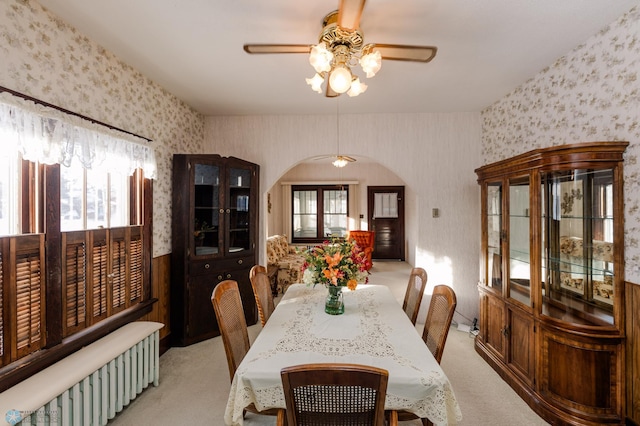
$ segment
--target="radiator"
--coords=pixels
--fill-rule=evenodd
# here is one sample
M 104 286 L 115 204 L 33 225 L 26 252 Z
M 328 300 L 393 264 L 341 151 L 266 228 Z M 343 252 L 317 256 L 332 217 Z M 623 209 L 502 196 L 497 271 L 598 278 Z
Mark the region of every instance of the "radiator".
M 20 422 L 11 421 L 9 411 L 6 416 L 6 421 L 12 425 L 52 425 L 73 426 L 104 425 L 125 407 L 152 383 L 157 387 L 159 378 L 159 331 L 156 329 L 137 342 L 128 344 L 128 348 L 111 359 L 106 361 L 99 367 L 92 366 L 91 370 L 86 372 L 86 376 L 76 381 L 39 408 L 23 411 L 17 406 L 12 410 Z M 132 328 L 127 333 L 127 339 L 115 335 L 119 330 L 82 350 L 68 358 L 77 357 L 71 360 L 65 359 L 68 365 L 60 367 L 55 364 L 51 367 L 67 370 L 71 367 L 82 370 L 85 361 L 93 361 L 97 352 L 103 355 L 107 349 L 113 351 L 114 344 L 122 344 L 124 340 L 131 340 Z M 45 371 L 40 373 L 39 386 L 46 386 L 60 374 L 65 371 Z

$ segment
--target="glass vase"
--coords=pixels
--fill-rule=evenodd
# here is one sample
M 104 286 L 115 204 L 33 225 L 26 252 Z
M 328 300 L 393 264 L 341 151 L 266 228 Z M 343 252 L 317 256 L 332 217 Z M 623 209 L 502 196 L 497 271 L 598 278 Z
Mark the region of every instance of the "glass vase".
M 326 299 L 325 306 L 325 312 L 331 315 L 339 315 L 344 313 L 344 303 L 342 291 L 342 287 L 338 286 L 328 285 L 328 295 Z

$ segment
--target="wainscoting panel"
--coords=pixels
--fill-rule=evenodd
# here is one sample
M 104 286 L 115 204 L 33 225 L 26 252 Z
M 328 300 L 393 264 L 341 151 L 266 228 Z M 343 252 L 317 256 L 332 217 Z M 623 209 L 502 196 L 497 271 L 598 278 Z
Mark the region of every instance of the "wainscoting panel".
M 170 266 L 171 254 L 161 256 L 152 258 L 152 281 L 151 285 L 152 297 L 158 300 L 154 305 L 152 311 L 148 314 L 140 319 L 143 321 L 151 321 L 163 323 L 164 327 L 160 331 L 160 338 L 161 344 L 160 352 L 163 353 L 167 348 L 165 344 L 171 332 L 170 327 L 170 280 L 171 270 Z
M 626 378 L 627 376 L 626 391 L 627 399 L 626 404 L 627 418 L 631 420 L 636 424 L 640 424 L 640 314 L 640 285 L 628 282 L 626 282 L 625 290 L 626 332 Z

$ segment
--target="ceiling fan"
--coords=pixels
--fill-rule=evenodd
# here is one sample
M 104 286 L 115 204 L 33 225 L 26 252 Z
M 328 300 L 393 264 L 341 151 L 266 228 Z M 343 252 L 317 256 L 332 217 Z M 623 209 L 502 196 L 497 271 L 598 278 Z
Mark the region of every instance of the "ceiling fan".
M 315 157 L 312 159 L 318 161 L 316 160 L 333 159 L 332 164 L 336 167 L 340 168 L 345 166 L 351 162 L 356 162 L 356 159 L 352 157 L 338 154 L 339 155 L 328 155 Z
M 356 96 L 365 91 L 367 87 L 351 70 L 358 62 L 368 77 L 373 77 L 380 68 L 382 59 L 421 62 L 430 62 L 435 56 L 437 48 L 433 46 L 425 46 L 382 44 L 374 43 L 364 44 L 364 37 L 360 27 L 360 20 L 366 0 L 340 0 L 339 9 L 326 15 L 323 21 L 318 44 L 244 44 L 244 50 L 249 54 L 301 53 L 309 54 L 309 61 L 316 71 L 315 77 L 306 80 L 313 90 L 319 93 L 324 93 L 328 97 L 334 97 L 346 92 L 349 96 Z M 322 85 L 326 82 L 325 86 L 323 91 Z

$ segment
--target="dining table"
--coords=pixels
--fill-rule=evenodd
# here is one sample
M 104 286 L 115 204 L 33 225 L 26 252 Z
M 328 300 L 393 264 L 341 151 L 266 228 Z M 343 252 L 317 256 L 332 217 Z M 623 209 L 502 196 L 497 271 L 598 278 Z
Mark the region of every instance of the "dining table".
M 373 366 L 387 370 L 389 374 L 384 410 L 404 410 L 428 419 L 435 425 L 456 425 L 463 417 L 451 385 L 446 375 L 425 344 L 419 333 L 387 286 L 361 283 L 354 291 L 343 289 L 344 313 L 340 315 L 328 315 L 324 309 L 328 290 L 322 285 L 292 284 L 287 290 L 262 330 L 258 334 L 234 375 L 225 411 L 225 423 L 230 426 L 243 425 L 243 410 L 252 403 L 259 411 L 286 407 L 280 373 L 283 367 L 311 363 L 349 363 Z

